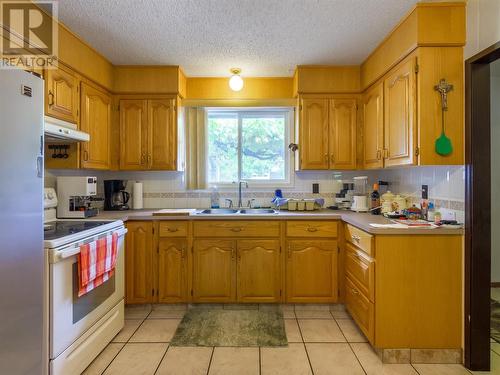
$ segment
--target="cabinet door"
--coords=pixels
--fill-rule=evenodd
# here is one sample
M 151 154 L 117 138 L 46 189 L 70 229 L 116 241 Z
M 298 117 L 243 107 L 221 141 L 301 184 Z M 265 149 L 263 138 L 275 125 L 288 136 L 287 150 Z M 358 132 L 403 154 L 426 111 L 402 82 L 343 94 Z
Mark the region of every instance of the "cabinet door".
M 126 236 L 126 302 L 130 304 L 137 303 L 151 303 L 153 298 L 153 221 L 144 222 L 134 221 L 127 223 L 128 232 Z
M 82 110 L 80 128 L 84 131 L 90 134 L 90 141 L 81 143 L 82 151 L 82 159 L 81 166 L 84 168 L 101 169 L 109 169 L 110 163 L 110 142 L 111 120 L 111 97 L 105 93 L 95 89 L 88 85 L 82 83 L 81 96 L 81 106 Z
M 335 99 L 330 101 L 329 128 L 329 143 L 330 165 L 330 169 L 356 169 L 356 135 L 357 113 L 357 103 L 356 99 Z
M 237 270 L 238 289 L 237 287 L 238 302 L 278 302 L 280 299 L 280 248 L 279 240 L 239 240 L 237 244 L 238 251 Z
M 383 83 L 381 82 L 366 92 L 363 98 L 363 137 L 364 149 L 363 153 L 364 157 L 363 163 L 365 169 L 374 169 L 383 167 L 384 134 L 383 111 Z
M 149 148 L 147 156 L 149 168 L 156 170 L 177 170 L 177 128 L 175 104 L 175 99 L 148 100 L 148 130 Z
M 50 116 L 74 123 L 78 123 L 79 93 L 79 82 L 77 77 L 61 67 L 57 69 L 50 69 L 46 71 L 46 83 L 45 112 L 48 116 Z
M 287 244 L 287 302 L 293 303 L 314 302 L 320 303 L 325 302 L 336 302 L 338 295 L 337 260 L 337 241 L 333 240 L 290 240 Z
M 236 275 L 235 268 L 236 246 L 236 241 L 232 240 L 207 240 L 202 239 L 194 241 L 193 272 L 193 302 L 231 302 L 235 300 Z
M 416 114 L 415 59 L 411 59 L 400 66 L 385 79 L 384 84 L 384 110 L 385 166 L 393 166 L 414 164 L 416 159 L 415 155 L 416 149 Z
M 329 169 L 328 139 L 328 123 L 329 99 L 302 99 L 301 104 L 301 113 L 299 127 L 299 143 L 300 169 L 305 170 L 309 169 L 314 170 Z
M 148 168 L 147 157 L 148 142 L 147 109 L 147 100 L 120 100 L 120 169 L 125 170 L 139 170 Z
M 186 288 L 187 288 L 187 239 L 159 239 L 158 256 L 158 302 L 162 303 L 185 302 L 187 298 Z

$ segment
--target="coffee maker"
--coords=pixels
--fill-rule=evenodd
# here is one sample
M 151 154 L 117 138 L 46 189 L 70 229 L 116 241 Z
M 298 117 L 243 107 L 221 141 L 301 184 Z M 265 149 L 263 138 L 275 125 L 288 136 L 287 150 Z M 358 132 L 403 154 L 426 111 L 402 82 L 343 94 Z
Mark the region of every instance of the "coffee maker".
M 126 185 L 126 180 L 104 180 L 104 191 L 105 195 L 104 206 L 104 210 L 129 210 L 128 202 L 130 197 L 129 193 L 125 191 Z

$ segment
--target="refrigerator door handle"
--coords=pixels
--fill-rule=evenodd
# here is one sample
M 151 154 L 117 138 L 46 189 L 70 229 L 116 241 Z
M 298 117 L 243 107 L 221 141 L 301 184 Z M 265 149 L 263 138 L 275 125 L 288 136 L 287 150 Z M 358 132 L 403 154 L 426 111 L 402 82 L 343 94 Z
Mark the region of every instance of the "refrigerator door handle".
M 44 159 L 43 156 L 38 156 L 37 159 L 36 164 L 37 162 L 37 176 L 38 178 L 42 178 L 43 176 L 43 163 Z

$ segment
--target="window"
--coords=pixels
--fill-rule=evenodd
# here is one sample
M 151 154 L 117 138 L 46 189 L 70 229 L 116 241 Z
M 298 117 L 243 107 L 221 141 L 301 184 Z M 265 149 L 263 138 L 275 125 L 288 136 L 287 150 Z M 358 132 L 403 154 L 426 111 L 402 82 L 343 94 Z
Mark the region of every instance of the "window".
M 239 180 L 254 181 L 258 183 L 288 183 L 290 176 L 290 157 L 287 147 L 290 137 L 291 109 L 267 109 L 243 110 L 209 109 L 207 125 L 207 164 L 208 168 L 207 179 L 210 184 L 227 184 Z

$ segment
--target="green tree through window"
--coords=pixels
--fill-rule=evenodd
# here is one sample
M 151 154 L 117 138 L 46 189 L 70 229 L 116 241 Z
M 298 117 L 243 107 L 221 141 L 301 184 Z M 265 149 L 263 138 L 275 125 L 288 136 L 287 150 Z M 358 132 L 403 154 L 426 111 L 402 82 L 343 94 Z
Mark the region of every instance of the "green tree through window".
M 288 172 L 288 163 L 286 149 L 288 130 L 288 110 L 258 111 L 232 111 L 208 110 L 208 182 L 213 183 L 230 183 L 239 179 L 261 181 L 286 181 Z

